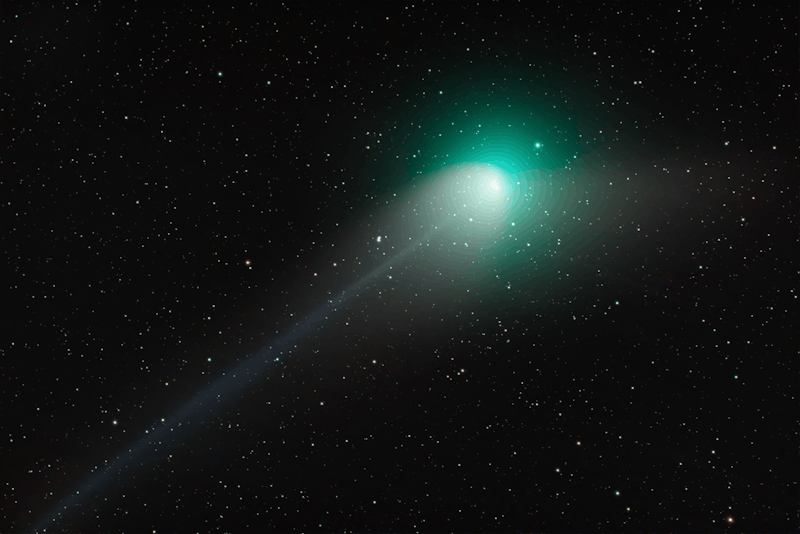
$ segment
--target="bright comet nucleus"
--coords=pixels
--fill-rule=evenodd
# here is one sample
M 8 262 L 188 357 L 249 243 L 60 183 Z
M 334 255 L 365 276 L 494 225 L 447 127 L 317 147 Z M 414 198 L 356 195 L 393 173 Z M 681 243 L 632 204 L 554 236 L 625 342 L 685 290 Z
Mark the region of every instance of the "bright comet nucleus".
M 508 199 L 513 191 L 513 180 L 504 170 L 497 166 L 486 163 L 474 163 L 466 165 L 456 180 L 460 185 L 464 186 L 459 193 L 463 200 L 467 211 L 471 211 L 475 215 L 479 215 L 482 211 L 484 216 L 499 209 L 503 209 L 504 201 Z
M 490 163 L 473 161 L 446 167 L 435 173 L 427 187 L 423 188 L 425 199 L 419 203 L 425 207 L 421 227 L 436 230 L 434 241 L 442 241 L 434 247 L 452 261 L 464 255 L 472 259 L 483 250 L 487 252 L 507 231 L 523 207 L 527 186 L 526 182 L 520 183 L 519 179 L 501 167 Z

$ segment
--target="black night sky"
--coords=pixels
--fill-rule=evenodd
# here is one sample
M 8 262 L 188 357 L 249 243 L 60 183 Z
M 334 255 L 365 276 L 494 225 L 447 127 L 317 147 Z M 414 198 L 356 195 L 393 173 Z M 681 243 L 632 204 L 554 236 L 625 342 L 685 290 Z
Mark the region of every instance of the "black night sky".
M 3 532 L 541 531 L 626 532 L 797 531 L 797 351 L 797 6 L 739 2 L 415 2 L 409 3 L 139 2 L 5 3 L 2 8 L 2 241 L 5 254 L 2 359 Z M 510 160 L 509 211 L 479 211 L 497 232 L 480 243 L 474 226 L 437 225 L 434 218 L 489 205 L 489 196 L 457 205 L 451 185 L 435 191 L 435 201 L 412 200 L 462 167 Z

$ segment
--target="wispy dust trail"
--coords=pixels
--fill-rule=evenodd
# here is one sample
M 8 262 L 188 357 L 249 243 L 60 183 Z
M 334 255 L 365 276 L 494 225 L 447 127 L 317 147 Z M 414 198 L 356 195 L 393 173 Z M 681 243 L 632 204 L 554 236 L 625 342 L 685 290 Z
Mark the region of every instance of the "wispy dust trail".
M 133 466 L 137 459 L 149 452 L 157 452 L 175 442 L 179 432 L 202 422 L 216 412 L 227 402 L 231 401 L 248 384 L 253 382 L 274 363 L 280 360 L 282 355 L 333 316 L 345 308 L 364 291 L 374 286 L 385 271 L 418 248 L 432 236 L 431 232 L 354 283 L 308 316 L 266 347 L 237 365 L 182 405 L 170 416 L 107 467 L 93 474 L 80 490 L 76 490 L 58 504 L 46 515 L 33 525 L 34 532 L 46 532 L 50 529 L 63 530 L 57 526 L 69 513 L 86 499 L 97 494 L 114 476 Z

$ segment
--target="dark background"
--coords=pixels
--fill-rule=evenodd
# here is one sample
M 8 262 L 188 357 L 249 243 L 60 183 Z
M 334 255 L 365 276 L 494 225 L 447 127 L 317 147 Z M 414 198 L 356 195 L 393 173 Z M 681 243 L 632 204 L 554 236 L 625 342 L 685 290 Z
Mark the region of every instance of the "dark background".
M 787 5 L 734 2 L 322 3 L 5 3 L 2 9 L 2 244 L 5 251 L 2 362 L 3 532 L 24 532 L 53 518 L 53 509 L 199 391 L 389 257 L 371 245 L 370 217 L 393 207 L 392 196 L 430 168 L 429 137 L 451 89 L 474 91 L 490 102 L 510 86 L 572 122 L 564 140 L 583 159 L 615 176 L 637 175 L 637 192 L 572 265 L 570 277 L 532 273 L 536 294 L 502 286 L 470 301 L 421 280 L 400 281 L 396 291 L 364 293 L 200 425 L 176 435 L 165 449 L 141 454 L 101 486 L 88 489 L 50 530 L 119 531 L 793 531 L 797 530 L 796 341 L 797 13 Z M 562 155 L 545 151 L 543 169 L 564 167 Z M 410 295 L 431 287 L 424 304 Z

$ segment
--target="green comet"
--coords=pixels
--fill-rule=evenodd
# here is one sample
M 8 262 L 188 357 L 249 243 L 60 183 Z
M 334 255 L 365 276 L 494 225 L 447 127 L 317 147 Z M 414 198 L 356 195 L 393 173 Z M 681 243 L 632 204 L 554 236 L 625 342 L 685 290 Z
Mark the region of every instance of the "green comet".
M 434 269 L 438 276 L 446 276 L 453 291 L 475 298 L 494 298 L 511 289 L 534 295 L 546 285 L 551 290 L 554 283 L 579 283 L 576 262 L 609 239 L 611 222 L 619 217 L 623 202 L 635 193 L 624 167 L 615 157 L 623 155 L 591 153 L 569 166 L 556 169 L 533 169 L 512 173 L 494 163 L 475 161 L 452 165 L 418 178 L 412 194 L 402 204 L 404 213 L 394 213 L 393 221 L 382 225 L 400 232 L 398 241 L 415 242 L 421 252 L 419 278 L 426 278 L 425 269 Z
M 584 121 L 570 108 L 566 107 L 558 91 L 533 80 L 515 81 L 491 71 L 475 68 L 457 75 L 432 81 L 430 86 L 413 88 L 414 94 L 402 95 L 415 102 L 414 111 L 398 121 L 407 123 L 396 134 L 403 142 L 405 181 L 386 184 L 407 202 L 393 201 L 398 210 L 377 226 L 394 229 L 398 242 L 417 243 L 421 254 L 418 276 L 427 280 L 432 268 L 437 276 L 446 276 L 455 291 L 471 298 L 497 296 L 512 288 L 534 296 L 546 283 L 548 292 L 555 283 L 575 281 L 574 265 L 583 264 L 588 250 L 603 244 L 611 234 L 612 221 L 619 219 L 623 201 L 635 193 L 621 163 L 630 158 L 615 149 L 610 153 L 584 152 L 590 145 L 583 139 Z

